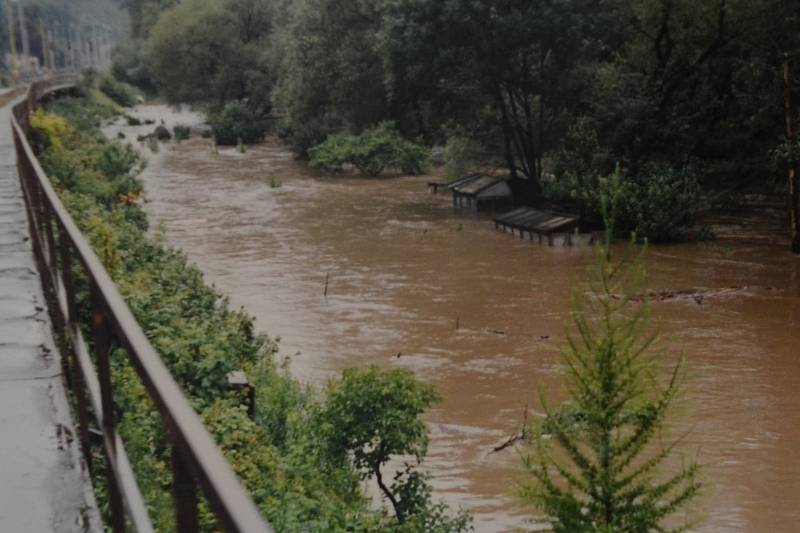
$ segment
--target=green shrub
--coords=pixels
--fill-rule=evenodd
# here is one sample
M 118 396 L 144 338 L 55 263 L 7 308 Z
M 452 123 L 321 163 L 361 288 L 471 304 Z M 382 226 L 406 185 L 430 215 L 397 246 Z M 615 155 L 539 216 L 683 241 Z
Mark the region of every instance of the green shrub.
M 219 111 L 211 113 L 208 118 L 217 144 L 228 146 L 236 146 L 240 141 L 246 144 L 254 144 L 262 141 L 266 135 L 267 129 L 267 122 L 254 116 L 242 102 L 230 102 Z
M 99 90 L 106 95 L 117 104 L 123 107 L 134 107 L 138 102 L 139 95 L 136 90 L 131 86 L 125 83 L 119 81 L 109 75 L 100 78 L 98 85 Z
M 115 47 L 112 53 L 112 63 L 111 72 L 115 79 L 133 86 L 147 93 L 155 93 L 157 89 L 156 82 L 144 55 L 145 43 L 140 40 L 134 39 L 127 39 Z
M 464 531 L 469 529 L 470 519 L 464 515 L 449 518 L 440 506 L 431 503 L 431 492 L 427 477 L 415 471 L 406 462 L 406 468 L 392 475 L 393 482 L 387 485 L 383 478 L 383 472 L 391 457 L 404 456 L 414 458 L 419 465 L 427 454 L 428 440 L 428 428 L 419 416 L 441 399 L 432 386 L 420 382 L 407 370 L 384 371 L 375 366 L 364 369 L 345 369 L 341 379 L 329 382 L 325 408 L 320 412 L 317 427 L 323 443 L 334 462 L 351 464 L 366 479 L 374 477 L 380 489 L 391 504 L 399 524 L 417 524 L 412 530 L 427 531 Z
M 172 135 L 169 130 L 164 125 L 158 125 L 153 132 L 153 137 L 159 141 L 168 141 L 172 139 Z
M 141 165 L 143 164 L 142 160 L 137 151 L 129 144 L 124 144 L 117 142 L 113 142 L 105 144 L 98 154 L 95 165 L 100 172 L 111 179 L 131 177 L 139 173 Z
M 348 164 L 353 166 L 364 175 L 377 176 L 388 168 L 395 168 L 406 174 L 423 174 L 429 165 L 430 153 L 428 149 L 403 139 L 392 123 L 384 122 L 356 136 L 337 134 L 332 134 L 322 143 L 309 150 L 311 165 L 330 172 L 339 172 Z
M 457 179 L 473 171 L 486 159 L 486 155 L 485 151 L 479 143 L 471 137 L 460 135 L 455 135 L 448 138 L 444 150 L 444 174 L 447 179 Z
M 117 141 L 106 141 L 94 136 L 84 135 L 63 118 L 38 111 L 31 116 L 30 138 L 40 155 L 41 161 L 49 171 L 49 177 L 61 187 L 81 193 L 90 194 L 104 207 L 111 207 L 121 202 L 127 204 L 136 199 L 141 191 L 141 184 L 133 177 L 142 168 L 143 162 L 136 150 Z
M 542 183 L 544 195 L 549 199 L 567 207 L 576 209 L 585 217 L 600 219 L 600 203 L 601 181 L 610 169 L 606 168 L 607 155 L 601 147 L 592 119 L 582 116 L 568 129 L 562 147 L 553 157 L 553 173 L 545 176 Z
M 191 130 L 189 126 L 181 125 L 177 125 L 173 127 L 173 135 L 176 141 L 180 141 L 187 140 L 191 137 Z
M 621 223 L 626 230 L 634 231 L 639 237 L 646 238 L 652 242 L 666 242 L 683 241 L 707 238 L 712 235 L 710 229 L 700 224 L 698 219 L 707 203 L 701 190 L 697 176 L 689 165 L 678 169 L 663 165 L 651 165 L 638 176 L 630 177 L 625 180 L 625 187 L 621 210 Z
M 95 89 L 90 89 L 85 92 L 80 90 L 76 96 L 59 98 L 48 105 L 48 110 L 67 119 L 71 125 L 81 132 L 88 135 L 100 137 L 101 135 L 98 130 L 103 122 L 120 115 L 120 108 L 101 92 Z
M 395 163 L 403 174 L 418 175 L 424 174 L 428 170 L 430 163 L 430 150 L 424 146 L 406 141 L 400 144 L 397 153 L 397 159 Z
M 331 134 L 324 142 L 309 150 L 310 164 L 313 166 L 329 172 L 338 172 L 342 171 L 345 164 L 350 163 L 351 158 L 352 146 L 354 143 L 353 137 L 339 134 Z
M 303 156 L 310 156 L 310 150 L 315 146 L 325 141 L 328 136 L 333 134 L 331 128 L 325 121 L 318 117 L 310 117 L 308 120 L 300 121 L 293 120 L 289 117 L 285 117 L 279 124 L 277 131 L 278 136 L 288 145 L 289 145 L 294 153 Z
M 614 174 L 618 177 L 621 187 L 617 225 L 619 235 L 626 236 L 634 231 L 639 239 L 646 239 L 652 242 L 676 242 L 710 238 L 713 234 L 709 228 L 700 223 L 699 219 L 706 202 L 696 175 L 689 165 L 677 169 L 666 165 L 650 164 L 637 175 L 627 175 L 618 169 Z M 584 174 L 566 173 L 559 177 L 547 176 L 543 183 L 545 196 L 551 200 L 579 211 L 584 218 L 599 220 L 602 211 L 601 202 L 604 187 L 609 178 L 601 175 L 587 166 Z

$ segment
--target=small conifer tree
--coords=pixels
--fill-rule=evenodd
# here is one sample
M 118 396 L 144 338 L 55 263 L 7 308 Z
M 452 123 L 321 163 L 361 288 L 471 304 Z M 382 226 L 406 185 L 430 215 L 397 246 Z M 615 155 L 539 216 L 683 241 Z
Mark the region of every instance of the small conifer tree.
M 545 416 L 539 428 L 531 434 L 531 444 L 523 456 L 526 475 L 522 485 L 522 499 L 535 505 L 546 514 L 553 530 L 560 533 L 639 533 L 685 529 L 685 525 L 670 530 L 667 519 L 696 496 L 700 488 L 697 462 L 679 464 L 667 474 L 660 469 L 675 452 L 676 440 L 665 444 L 658 438 L 679 390 L 682 362 L 680 357 L 667 380 L 661 380 L 656 365 L 659 352 L 653 348 L 658 335 L 649 324 L 647 305 L 640 300 L 645 274 L 641 258 L 644 248 L 638 249 L 633 238 L 627 253 L 619 260 L 613 260 L 611 243 L 617 200 L 622 192 L 619 182 L 619 172 L 606 179 L 603 206 L 606 229 L 605 244 L 598 247 L 596 261 L 589 269 L 589 285 L 574 292 L 572 314 L 576 333 L 570 336 L 562 357 L 566 372 L 566 384 L 570 399 L 554 411 L 545 406 Z

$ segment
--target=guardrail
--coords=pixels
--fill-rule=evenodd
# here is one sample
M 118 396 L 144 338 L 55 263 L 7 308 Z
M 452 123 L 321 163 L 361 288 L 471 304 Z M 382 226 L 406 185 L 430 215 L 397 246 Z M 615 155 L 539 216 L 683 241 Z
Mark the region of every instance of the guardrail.
M 221 452 L 142 330 L 108 274 L 58 197 L 27 140 L 30 115 L 42 100 L 70 89 L 69 85 L 53 86 L 51 81 L 32 84 L 25 100 L 14 106 L 11 120 L 19 170 L 31 231 L 33 248 L 71 389 L 74 395 L 80 440 L 88 468 L 93 466 L 90 438 L 90 418 L 92 414 L 102 433 L 103 445 L 108 465 L 108 492 L 110 507 L 110 527 L 116 533 L 124 533 L 129 523 L 139 533 L 153 532 L 153 527 L 116 425 L 113 406 L 113 385 L 110 366 L 111 346 L 124 348 L 162 419 L 171 448 L 174 505 L 178 532 L 198 531 L 198 487 L 202 492 L 223 531 L 263 533 L 272 531 L 231 469 Z M 90 284 L 93 345 L 97 370 L 79 326 L 73 275 L 74 265 L 80 268 Z

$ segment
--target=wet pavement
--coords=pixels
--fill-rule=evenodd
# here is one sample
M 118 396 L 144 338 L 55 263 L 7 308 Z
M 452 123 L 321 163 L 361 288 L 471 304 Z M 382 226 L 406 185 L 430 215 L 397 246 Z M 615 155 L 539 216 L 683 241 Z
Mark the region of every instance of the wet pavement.
M 55 349 L 29 236 L 29 229 L 15 164 L 15 157 L 10 125 L 10 106 L 0 109 L 0 436 L 0 531 L 37 533 L 99 531 L 96 507 L 88 478 L 83 468 L 67 401 L 59 356 Z

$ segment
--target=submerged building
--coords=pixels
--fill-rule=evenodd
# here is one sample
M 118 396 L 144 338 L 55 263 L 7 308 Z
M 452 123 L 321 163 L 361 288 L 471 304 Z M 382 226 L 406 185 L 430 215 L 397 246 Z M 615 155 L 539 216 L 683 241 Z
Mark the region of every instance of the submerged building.
M 478 173 L 468 175 L 448 183 L 447 187 L 451 190 L 453 197 L 453 207 L 457 210 L 464 210 L 475 212 L 482 210 L 489 210 L 493 211 L 497 208 L 504 208 L 513 204 L 513 193 L 506 179 L 500 178 Z

